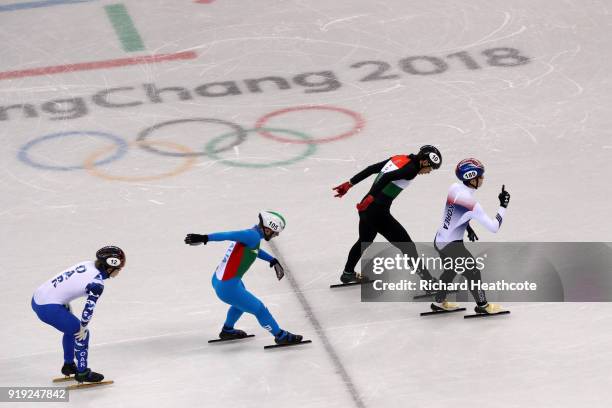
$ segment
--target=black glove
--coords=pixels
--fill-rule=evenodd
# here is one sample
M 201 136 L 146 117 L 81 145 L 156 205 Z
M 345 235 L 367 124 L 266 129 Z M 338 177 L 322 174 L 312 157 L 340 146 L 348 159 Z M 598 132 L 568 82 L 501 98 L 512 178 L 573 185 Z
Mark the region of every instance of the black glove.
M 269 264 L 270 264 L 270 267 L 274 267 L 276 274 L 278 280 L 280 281 L 284 276 L 284 269 L 283 267 L 275 257 Z
M 475 232 L 468 223 L 466 230 L 467 230 L 468 238 L 471 242 L 473 242 L 479 239 Z
M 187 234 L 187 235 L 184 241 L 186 244 L 194 246 L 197 245 L 202 244 L 206 244 L 208 241 L 208 235 L 192 234 Z
M 507 208 L 508 204 L 510 200 L 510 195 L 505 189 L 505 185 L 502 185 L 502 189 L 499 195 L 498 196 L 500 202 L 500 206 L 506 208 Z

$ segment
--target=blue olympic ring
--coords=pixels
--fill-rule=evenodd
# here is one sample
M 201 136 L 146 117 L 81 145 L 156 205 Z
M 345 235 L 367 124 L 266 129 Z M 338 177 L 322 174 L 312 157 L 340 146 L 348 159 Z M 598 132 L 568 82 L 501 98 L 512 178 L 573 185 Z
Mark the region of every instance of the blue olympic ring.
M 52 139 L 66 136 L 77 135 L 89 135 L 103 137 L 115 143 L 118 147 L 116 152 L 108 158 L 95 162 L 96 166 L 106 164 L 119 159 L 127 153 L 128 147 L 128 143 L 118 136 L 106 133 L 94 131 L 72 131 L 68 132 L 60 132 L 47 135 L 32 140 L 22 146 L 17 157 L 24 163 L 36 168 L 48 170 L 55 170 L 66 171 L 84 169 L 83 165 L 77 166 L 58 166 L 38 163 L 32 160 L 29 156 L 28 151 L 34 146 L 42 142 Z

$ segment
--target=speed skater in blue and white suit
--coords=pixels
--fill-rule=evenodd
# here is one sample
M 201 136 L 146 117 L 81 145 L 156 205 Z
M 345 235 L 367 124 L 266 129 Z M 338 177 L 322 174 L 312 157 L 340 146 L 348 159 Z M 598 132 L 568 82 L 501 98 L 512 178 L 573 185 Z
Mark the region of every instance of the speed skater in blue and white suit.
M 75 375 L 75 379 L 79 382 L 99 382 L 103 380 L 104 376 L 89 369 L 87 362 L 90 336 L 88 326 L 98 301 L 104 290 L 104 280 L 117 276 L 121 269 L 125 266 L 126 258 L 123 250 L 115 246 L 106 246 L 97 251 L 95 261 L 86 261 L 76 264 L 42 284 L 35 292 L 31 302 L 32 308 L 40 320 L 64 333 L 62 342 L 64 353 L 64 364 L 60 370 L 65 376 Z M 86 303 L 80 320 L 72 314 L 69 303 L 73 300 L 87 295 Z M 77 365 L 74 361 L 76 356 Z

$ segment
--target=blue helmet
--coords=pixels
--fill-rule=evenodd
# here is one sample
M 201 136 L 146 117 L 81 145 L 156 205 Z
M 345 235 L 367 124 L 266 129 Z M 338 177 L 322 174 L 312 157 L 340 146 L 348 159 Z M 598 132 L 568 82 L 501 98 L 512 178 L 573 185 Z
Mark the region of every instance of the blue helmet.
M 455 173 L 458 179 L 465 183 L 480 176 L 484 175 L 485 169 L 484 165 L 478 160 L 473 158 L 468 158 L 459 162 L 456 167 Z

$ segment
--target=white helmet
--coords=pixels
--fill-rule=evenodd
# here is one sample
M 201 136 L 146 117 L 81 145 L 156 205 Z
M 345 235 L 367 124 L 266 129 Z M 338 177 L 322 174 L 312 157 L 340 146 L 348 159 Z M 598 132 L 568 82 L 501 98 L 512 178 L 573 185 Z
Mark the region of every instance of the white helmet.
M 261 225 L 270 229 L 276 233 L 276 236 L 285 229 L 286 222 L 283 216 L 277 212 L 271 211 L 263 211 L 259 213 L 259 217 Z

